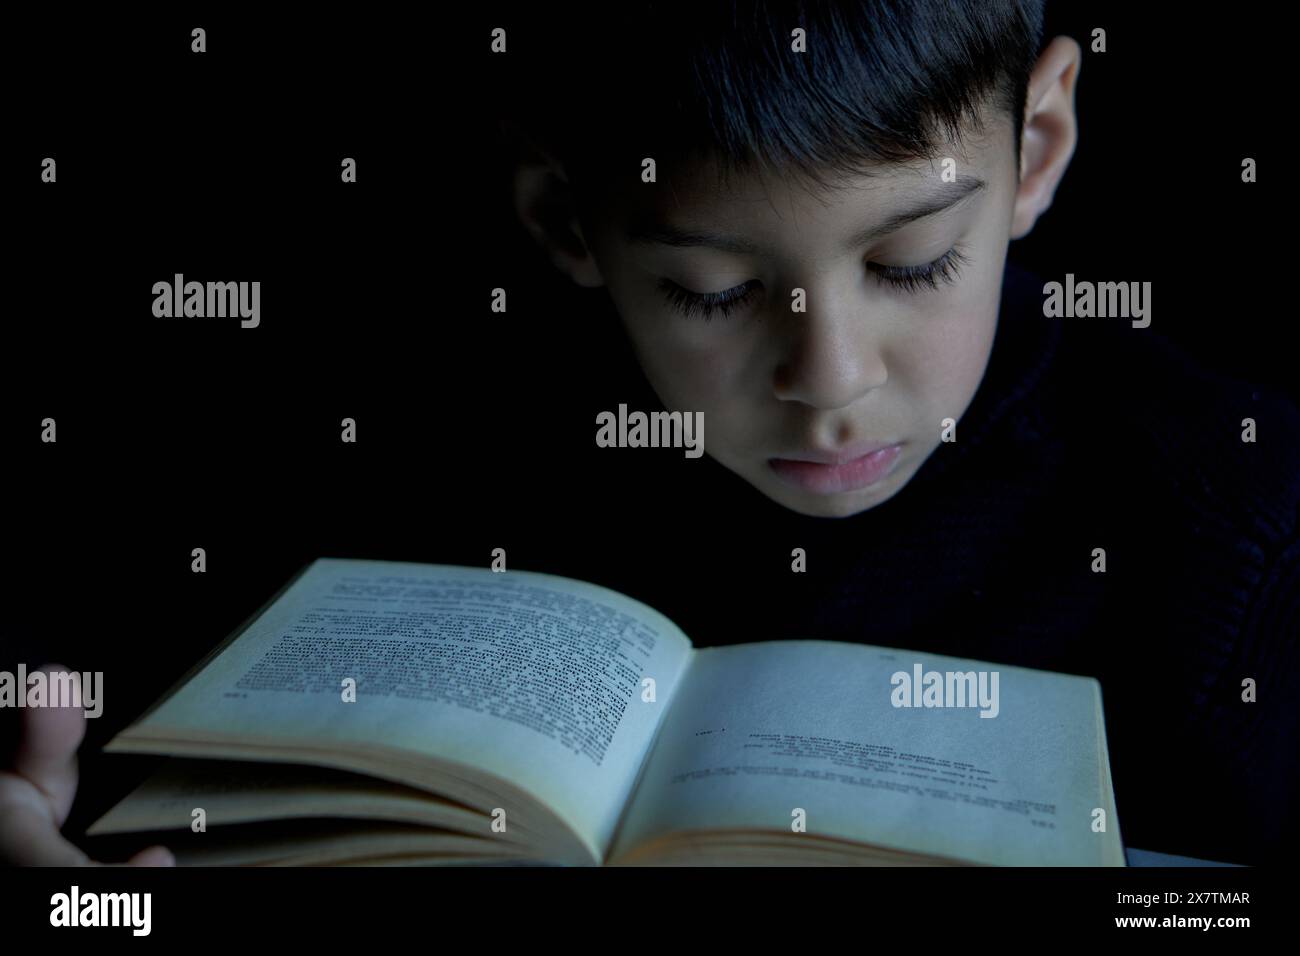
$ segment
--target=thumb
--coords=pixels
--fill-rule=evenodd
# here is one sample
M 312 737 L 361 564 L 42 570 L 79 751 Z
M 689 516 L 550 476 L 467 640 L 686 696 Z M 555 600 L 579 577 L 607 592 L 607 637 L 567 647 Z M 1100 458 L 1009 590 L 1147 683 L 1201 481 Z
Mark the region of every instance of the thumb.
M 139 852 L 133 856 L 127 861 L 127 865 L 134 866 L 176 866 L 175 856 L 165 846 L 155 845 Z
M 27 707 L 22 710 L 22 726 L 18 745 L 13 758 L 13 769 L 48 797 L 58 825 L 64 824 L 72 805 L 78 780 L 76 754 L 85 734 L 86 727 L 83 709 L 79 702 L 69 707 Z M 47 664 L 37 670 L 44 673 L 67 672 L 60 664 Z

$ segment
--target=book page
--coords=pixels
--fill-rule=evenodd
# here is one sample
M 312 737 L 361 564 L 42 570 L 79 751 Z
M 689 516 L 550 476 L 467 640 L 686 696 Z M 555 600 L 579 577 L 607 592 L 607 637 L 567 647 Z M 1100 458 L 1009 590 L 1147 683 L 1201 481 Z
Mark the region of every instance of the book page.
M 697 650 L 648 762 L 611 854 L 614 858 L 673 831 L 758 828 L 792 835 L 801 810 L 806 834 L 854 840 L 918 854 L 992 864 L 1039 865 L 1124 865 L 1104 742 L 1099 684 L 1092 679 L 871 646 L 819 641 L 778 641 Z M 939 694 L 925 672 L 970 674 L 974 683 L 944 677 Z M 916 691 L 893 678 L 897 674 L 918 675 Z M 1104 811 L 1106 832 L 1094 832 L 1095 807 Z M 930 699 L 954 706 L 923 706 L 927 686 Z M 893 706 L 904 690 L 911 706 Z
M 321 767 L 204 759 L 170 758 L 87 830 L 87 836 L 172 828 L 189 829 L 194 808 L 202 805 L 207 826 L 310 817 L 349 818 L 420 824 L 469 833 L 481 833 L 482 815 L 454 802 L 441 799 L 425 791 L 364 775 Z M 493 836 L 503 842 L 516 836 L 510 831 Z
M 271 606 L 185 685 L 124 733 L 135 741 L 181 737 L 201 740 L 294 742 L 315 747 L 334 743 L 397 749 L 463 763 L 499 776 L 532 794 L 568 822 L 597 858 L 603 856 L 659 721 L 692 652 L 688 640 L 668 619 L 645 605 L 599 586 L 544 574 L 409 563 L 320 559 L 313 563 Z M 654 679 L 656 703 L 643 702 L 643 679 Z M 345 701 L 346 679 L 355 680 L 355 702 Z

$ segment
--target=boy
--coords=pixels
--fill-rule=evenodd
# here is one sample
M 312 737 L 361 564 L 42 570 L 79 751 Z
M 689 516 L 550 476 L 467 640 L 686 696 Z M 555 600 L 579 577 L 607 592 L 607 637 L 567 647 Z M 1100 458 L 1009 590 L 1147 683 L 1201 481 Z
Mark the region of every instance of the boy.
M 648 384 L 666 409 L 703 413 L 706 455 L 732 476 L 666 457 L 654 485 L 685 529 L 707 524 L 709 547 L 676 549 L 663 593 L 640 592 L 703 643 L 795 636 L 871 643 L 1095 675 L 1103 682 L 1118 803 L 1129 843 L 1233 862 L 1286 856 L 1295 839 L 1296 763 L 1297 622 L 1300 618 L 1300 426 L 1294 406 L 1196 368 L 1151 330 L 1150 296 L 1128 316 L 1064 320 L 1048 313 L 1046 283 L 1006 264 L 1007 242 L 1026 235 L 1049 206 L 1076 147 L 1075 89 L 1083 52 L 1069 36 L 1041 44 L 1042 4 L 1033 0 L 911 0 L 769 7 L 732 4 L 619 6 L 623 23 L 546 20 L 512 39 L 526 64 L 518 87 L 533 93 L 506 125 L 519 153 L 514 206 L 526 231 L 574 284 L 607 290 Z M 794 575 L 775 548 L 805 551 L 809 572 Z M 1251 442 L 1247 421 L 1268 421 L 1275 441 Z M 1248 700 L 1248 684 L 1270 687 L 1271 702 Z M 668 593 L 697 578 L 709 583 L 695 594 Z
M 640 47 L 662 55 L 675 24 L 691 24 L 683 73 L 701 80 L 657 89 L 676 63 L 661 64 L 639 91 L 620 81 L 635 68 L 601 70 L 618 100 L 608 108 L 635 120 L 614 131 L 599 108 L 588 133 L 528 102 L 532 141 L 558 133 L 559 149 L 535 153 L 516 177 L 516 206 L 527 229 L 576 284 L 607 287 L 652 386 L 668 408 L 704 412 L 709 455 L 775 501 L 802 514 L 842 518 L 881 504 L 906 486 L 941 444 L 944 419 L 960 420 L 982 380 L 994 338 L 1007 241 L 1026 234 L 1049 204 L 1075 148 L 1074 90 L 1081 54 L 1077 42 L 1061 36 L 1047 45 L 1030 75 L 1041 27 L 1039 3 L 865 4 L 822 5 L 805 16 L 768 14 L 748 33 L 727 22 L 729 4 L 632 20 L 639 34 L 664 28 Z M 707 146 L 693 162 L 678 144 L 697 127 Z M 807 29 L 807 53 L 792 52 L 789 32 Z M 642 182 L 643 156 L 656 160 L 656 183 Z M 565 50 L 586 47 L 559 22 Z M 561 42 L 530 36 L 516 41 L 552 49 Z M 906 89 L 892 77 L 897 70 L 920 84 Z M 627 57 L 626 45 L 606 38 L 604 45 Z
M 1135 845 L 1222 859 L 1261 858 L 1288 838 L 1286 807 L 1295 800 L 1294 711 L 1236 703 L 1240 678 L 1254 676 L 1281 702 L 1294 675 L 1297 480 L 1295 411 L 1187 369 L 1145 330 L 1069 327 L 1043 314 L 1043 284 L 1005 267 L 1008 241 L 1026 235 L 1049 206 L 1077 143 L 1073 96 L 1083 53 L 1068 36 L 1041 45 L 1042 8 L 1035 0 L 910 0 L 794 6 L 619 4 L 605 18 L 547 13 L 533 26 L 512 20 L 508 47 L 526 93 L 508 127 L 521 153 L 514 181 L 518 218 L 554 264 L 578 286 L 606 288 L 649 383 L 666 408 L 704 413 L 707 457 L 723 469 L 700 472 L 680 458 L 661 478 L 684 526 L 760 527 L 763 540 L 804 544 L 817 572 L 802 576 L 734 547 L 726 558 L 749 591 L 723 592 L 709 554 L 680 549 L 672 583 L 706 581 L 699 594 L 647 599 L 705 642 L 807 634 L 1099 675 L 1105 691 L 1112 760 L 1125 836 Z M 52 727 L 46 759 L 22 762 L 5 785 L 35 802 L 40 773 L 67 775 L 75 736 L 36 711 Z M 23 859 L 80 851 L 58 841 L 61 803 L 52 803 L 54 825 L 28 831 Z M 1275 440 L 1243 447 L 1234 421 L 1266 418 Z M 1098 546 L 1123 566 L 1106 570 Z

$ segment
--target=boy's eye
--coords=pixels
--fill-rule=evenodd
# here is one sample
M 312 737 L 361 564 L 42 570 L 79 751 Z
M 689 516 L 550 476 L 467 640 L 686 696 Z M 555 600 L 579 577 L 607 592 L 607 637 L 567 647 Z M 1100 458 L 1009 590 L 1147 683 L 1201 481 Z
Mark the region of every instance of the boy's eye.
M 882 281 L 913 293 L 923 286 L 936 289 L 940 281 L 951 283 L 957 280 L 961 266 L 970 263 L 958 243 L 932 262 L 914 266 L 897 266 L 866 262 L 867 268 L 879 276 Z M 668 303 L 688 317 L 699 316 L 707 321 L 717 314 L 725 317 L 742 304 L 761 285 L 758 280 L 751 280 L 730 289 L 715 293 L 698 293 L 686 289 L 664 277 L 658 285 Z
M 717 314 L 726 316 L 748 298 L 760 284 L 758 280 L 750 280 L 738 286 L 716 293 L 697 293 L 683 288 L 667 278 L 662 278 L 658 287 L 669 303 L 688 317 L 698 315 L 707 321 Z
M 961 265 L 968 264 L 969 260 L 963 253 L 959 243 L 955 245 L 937 259 L 929 263 L 915 266 L 893 266 L 870 262 L 866 263 L 868 269 L 876 273 L 883 281 L 910 292 L 916 292 L 923 284 L 932 289 L 937 288 L 940 280 L 949 283 L 955 282 L 958 277 Z

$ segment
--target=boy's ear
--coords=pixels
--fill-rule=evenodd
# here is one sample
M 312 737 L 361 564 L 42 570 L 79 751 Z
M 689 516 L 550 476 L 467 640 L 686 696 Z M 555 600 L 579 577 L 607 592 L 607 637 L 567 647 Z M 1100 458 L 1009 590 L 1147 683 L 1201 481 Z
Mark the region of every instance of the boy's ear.
M 576 201 L 567 176 L 560 163 L 548 152 L 516 127 L 502 127 L 515 149 L 515 166 L 513 186 L 515 209 L 521 223 L 547 254 L 555 266 L 581 287 L 598 287 L 604 285 L 604 280 L 584 238 L 579 221 Z
M 1077 139 L 1077 123 L 1074 104 L 1076 83 L 1082 55 L 1079 43 L 1067 36 L 1057 36 L 1044 48 L 1029 79 L 1020 161 L 1020 177 L 1013 214 L 1011 238 L 1016 239 L 1026 235 L 1033 227 L 1038 217 L 1050 207 L 1056 189 L 1072 157 Z

